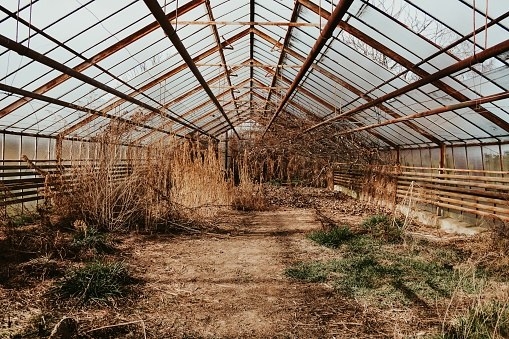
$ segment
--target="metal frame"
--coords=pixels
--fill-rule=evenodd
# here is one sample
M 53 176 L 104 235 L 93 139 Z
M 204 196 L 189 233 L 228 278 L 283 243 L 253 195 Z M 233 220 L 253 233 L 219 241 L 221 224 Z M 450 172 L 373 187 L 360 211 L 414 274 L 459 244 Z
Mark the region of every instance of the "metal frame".
M 320 7 L 317 0 L 297 0 L 291 4 L 270 2 L 270 6 L 262 0 L 249 0 L 249 9 L 243 8 L 243 3 L 231 1 L 226 3 L 213 0 L 192 0 L 166 14 L 156 0 L 144 0 L 149 10 L 117 31 L 122 32 L 132 26 L 127 34 L 113 44 L 89 43 L 89 47 L 77 51 L 70 43 L 80 38 L 80 32 L 62 40 L 55 33 L 74 13 L 65 13 L 49 25 L 39 28 L 37 24 L 24 20 L 28 5 L 19 11 L 1 5 L 0 27 L 14 20 L 32 29 L 32 36 L 16 41 L 4 35 L 0 36 L 0 58 L 15 52 L 31 59 L 13 72 L 8 69 L 0 88 L 7 94 L 0 98 L 0 125 L 4 126 L 4 133 L 67 138 L 91 138 L 105 127 L 105 119 L 122 121 L 132 126 L 133 133 L 140 127 L 147 132 L 136 140 L 145 140 L 156 133 L 181 133 L 195 137 L 199 134 L 215 138 L 231 128 L 238 137 L 233 118 L 240 123 L 246 116 L 265 124 L 265 134 L 281 113 L 292 114 L 299 112 L 311 126 L 301 132 L 308 133 L 331 124 L 342 135 L 365 131 L 381 141 L 380 145 L 397 149 L 419 145 L 430 147 L 467 141 L 506 142 L 509 129 L 509 113 L 505 104 L 496 104 L 495 100 L 505 97 L 507 87 L 500 80 L 473 67 L 486 60 L 494 60 L 499 68 L 507 67 L 508 39 L 485 48 L 473 39 L 487 30 L 509 32 L 503 21 L 509 17 L 509 11 L 486 15 L 486 24 L 443 45 L 438 44 L 420 32 L 414 32 L 399 18 L 364 0 L 342 0 L 334 2 L 335 12 Z M 147 51 L 156 54 L 163 38 L 156 37 L 162 29 L 184 61 L 180 64 L 173 54 L 168 67 L 163 68 L 164 62 L 154 62 L 152 68 L 140 71 L 139 87 L 126 79 L 133 68 L 126 68 L 130 59 L 119 56 L 124 49 L 147 42 Z M 377 30 L 376 26 L 363 18 L 366 8 L 374 15 L 382 18 L 417 42 L 430 45 L 435 50 L 419 58 L 409 57 L 411 53 L 397 34 Z M 382 73 L 382 67 L 341 40 L 342 34 L 348 34 L 364 45 L 398 64 L 402 71 L 389 76 Z M 38 125 L 29 121 L 31 115 L 56 106 L 64 107 L 44 115 L 44 120 L 52 119 L 52 114 L 61 114 L 60 123 L 71 121 L 59 130 L 49 129 L 48 135 L 32 131 Z M 192 77 L 197 81 L 196 85 L 188 81 L 189 90 L 164 100 L 157 92 L 165 82 Z M 39 73 L 28 83 L 8 84 L 17 72 L 29 72 L 38 62 L 63 73 L 56 76 L 55 72 Z M 411 10 L 458 35 L 460 31 L 447 22 L 441 22 L 438 14 L 426 12 L 427 5 L 417 5 L 410 0 L 404 2 Z M 486 95 L 476 88 L 470 89 L 458 74 L 464 70 L 472 70 L 473 75 L 494 88 Z M 447 121 L 465 135 L 449 139 L 440 123 L 424 119 L 431 116 L 449 117 L 448 112 L 457 119 Z M 133 2 L 105 15 L 100 21 L 89 24 L 84 31 L 96 29 L 103 23 L 119 19 L 127 9 L 137 4 Z M 82 103 L 84 94 L 76 98 L 75 93 L 91 88 L 103 97 L 101 107 Z M 346 65 L 330 63 L 332 55 L 340 56 L 366 75 L 366 79 L 346 71 Z M 28 48 L 28 41 L 35 36 L 51 42 L 53 47 L 47 51 Z M 469 44 L 479 51 L 461 60 L 451 51 L 462 44 Z M 437 59 L 442 57 L 457 61 L 435 71 L 429 66 Z M 451 105 L 433 98 L 426 86 L 433 88 L 454 101 Z M 65 51 L 81 61 L 76 64 L 73 59 L 51 58 L 55 51 Z M 464 1 L 458 0 L 458 7 L 482 15 L 481 10 Z M 370 35 L 370 29 L 390 40 L 393 47 L 386 45 Z M 288 86 L 286 93 L 280 102 L 274 95 L 274 89 Z M 207 48 L 196 53 L 192 41 L 200 38 Z M 339 101 L 324 84 L 332 84 L 345 99 Z M 402 80 L 408 71 L 420 78 L 404 85 Z M 249 99 L 248 112 L 238 104 L 238 97 Z M 420 97 L 426 98 L 427 102 L 413 108 L 410 102 Z M 131 117 L 138 106 L 144 117 L 136 122 Z M 88 117 L 76 118 L 72 111 L 86 112 Z M 212 86 L 224 80 L 223 92 Z M 136 66 L 141 68 L 151 57 L 143 56 L 143 62 Z M 351 129 L 338 123 L 348 119 Z M 38 102 L 31 111 L 25 103 Z M 93 6 L 91 2 L 81 5 L 80 10 Z M 270 120 L 266 121 L 263 112 L 271 112 Z M 222 121 L 212 116 L 215 112 L 221 113 Z M 138 46 L 137 55 L 148 55 Z M 142 26 L 152 15 L 156 20 Z M 232 97 L 221 104 L 217 98 Z M 259 98 L 262 91 L 267 91 L 265 98 Z M 11 95 L 20 95 L 20 99 L 12 100 Z M 458 109 L 468 110 L 468 114 L 461 114 Z M 85 84 L 74 85 L 79 78 Z M 470 131 L 468 126 L 475 126 L 477 131 Z M 261 104 L 261 113 L 255 106 Z

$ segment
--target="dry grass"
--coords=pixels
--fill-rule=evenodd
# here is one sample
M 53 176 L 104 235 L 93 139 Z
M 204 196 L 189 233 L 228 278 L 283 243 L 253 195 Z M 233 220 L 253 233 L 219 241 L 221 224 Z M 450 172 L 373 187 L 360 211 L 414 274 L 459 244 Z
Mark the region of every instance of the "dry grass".
M 237 160 L 239 172 L 239 185 L 235 187 L 234 196 L 232 203 L 232 207 L 237 210 L 248 211 L 262 211 L 268 209 L 268 203 L 261 183 L 255 183 L 251 177 L 249 168 L 248 166 L 249 160 L 247 152 L 245 152 L 242 158 Z
M 55 212 L 71 221 L 81 218 L 88 226 L 102 230 L 151 230 L 178 224 L 183 220 L 200 221 L 205 218 L 210 218 L 221 208 L 231 203 L 232 189 L 230 183 L 225 180 L 221 162 L 217 156 L 215 146 L 209 139 L 203 143 L 178 140 L 170 138 L 145 148 L 134 147 L 130 148 L 118 146 L 121 134 L 113 131 L 98 138 L 93 158 L 75 162 L 71 168 L 62 173 L 47 186 L 57 188 L 47 191 L 47 195 L 51 200 Z

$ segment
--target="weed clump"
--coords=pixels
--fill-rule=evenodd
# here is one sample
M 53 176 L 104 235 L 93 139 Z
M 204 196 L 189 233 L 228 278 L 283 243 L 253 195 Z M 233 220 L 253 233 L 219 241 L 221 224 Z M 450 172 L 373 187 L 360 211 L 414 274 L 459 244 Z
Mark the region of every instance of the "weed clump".
M 393 279 L 401 274 L 399 268 L 394 266 L 385 264 L 377 257 L 370 253 L 365 255 L 363 254 L 344 259 L 337 262 L 335 270 L 341 274 L 341 279 L 338 279 L 335 283 L 337 289 L 342 292 L 348 295 L 354 295 L 358 291 L 362 289 L 376 289 L 390 283 Z
M 71 270 L 62 281 L 57 284 L 54 293 L 60 298 L 68 298 L 75 299 L 83 304 L 91 302 L 108 302 L 117 297 L 125 296 L 128 292 L 128 286 L 134 282 L 127 269 L 126 265 L 122 262 L 103 263 L 98 261 L 90 263 L 83 267 Z
M 113 253 L 115 249 L 108 239 L 106 234 L 102 233 L 96 228 L 90 228 L 83 230 L 79 230 L 77 234 L 74 237 L 70 245 L 72 249 L 73 249 L 79 252 L 91 252 L 92 254 Z
M 393 243 L 397 243 L 401 242 L 404 238 L 404 224 L 401 220 L 391 217 L 387 215 L 374 215 L 363 222 L 362 226 L 375 237 L 379 237 L 388 242 Z
M 509 337 L 509 309 L 507 303 L 493 302 L 487 305 L 479 305 L 470 309 L 467 315 L 458 319 L 455 323 L 447 327 L 443 332 L 441 336 L 442 339 L 451 339 L 474 338 L 484 339 L 501 338 L 505 338 Z
M 323 246 L 331 248 L 338 248 L 343 244 L 351 240 L 355 236 L 348 226 L 343 226 L 341 227 L 335 227 L 329 230 L 321 230 L 315 231 L 309 234 L 308 238 Z

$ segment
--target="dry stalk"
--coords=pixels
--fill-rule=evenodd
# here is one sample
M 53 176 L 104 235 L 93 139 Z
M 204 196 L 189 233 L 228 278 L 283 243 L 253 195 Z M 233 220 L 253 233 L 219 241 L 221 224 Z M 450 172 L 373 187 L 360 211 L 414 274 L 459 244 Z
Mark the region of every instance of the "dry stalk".
M 56 212 L 73 219 L 81 219 L 93 227 L 111 230 L 122 230 L 133 229 L 150 230 L 178 225 L 182 228 L 195 229 L 188 226 L 196 221 L 211 217 L 221 208 L 210 207 L 230 205 L 232 192 L 230 183 L 225 180 L 221 161 L 218 159 L 215 146 L 210 140 L 199 142 L 182 141 L 175 138 L 170 138 L 145 148 L 118 146 L 125 132 L 121 126 L 109 128 L 106 133 L 97 138 L 94 157 L 73 162 L 71 167 L 59 176 L 61 184 L 57 193 L 52 195 Z

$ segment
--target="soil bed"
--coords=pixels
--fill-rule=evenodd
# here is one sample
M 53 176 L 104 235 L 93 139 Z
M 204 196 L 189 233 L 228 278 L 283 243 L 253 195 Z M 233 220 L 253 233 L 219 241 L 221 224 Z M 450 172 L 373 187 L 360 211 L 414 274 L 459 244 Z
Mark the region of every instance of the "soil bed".
M 143 235 L 131 234 L 118 236 L 117 252 L 103 256 L 123 261 L 141 283 L 128 298 L 118 300 L 108 305 L 102 304 L 78 305 L 66 303 L 56 303 L 47 296 L 48 291 L 59 278 L 50 277 L 13 286 L 13 280 L 0 284 L 0 301 L 5 311 L 1 316 L 0 338 L 35 338 L 43 337 L 46 332 L 37 333 L 43 315 L 49 329 L 64 315 L 75 317 L 79 322 L 82 333 L 101 327 L 128 322 L 128 326 L 88 332 L 88 338 L 156 338 L 269 338 L 424 337 L 439 334 L 444 323 L 465 310 L 472 298 L 457 292 L 450 298 L 437 299 L 435 304 L 423 303 L 380 303 L 375 300 L 340 293 L 330 279 L 320 282 L 304 282 L 290 278 L 284 273 L 288 268 L 299 263 L 333 261 L 345 254 L 340 250 L 320 246 L 308 238 L 310 232 L 337 225 L 348 225 L 355 231 L 366 217 L 377 212 L 376 208 L 320 190 L 306 190 L 300 193 L 309 208 L 298 208 L 280 205 L 276 210 L 261 212 L 245 212 L 229 211 L 219 219 L 217 229 L 208 233 L 168 235 Z M 468 255 L 480 250 L 486 240 L 481 237 L 471 238 L 444 235 L 434 230 L 413 227 L 411 231 L 417 234 L 431 234 L 440 241 L 433 243 L 414 240 L 384 248 L 394 254 L 419 247 L 425 259 L 427 248 L 455 246 Z M 482 290 L 487 296 L 491 293 L 507 294 L 506 282 L 500 281 Z M 76 265 L 71 259 L 59 260 L 59 267 Z

